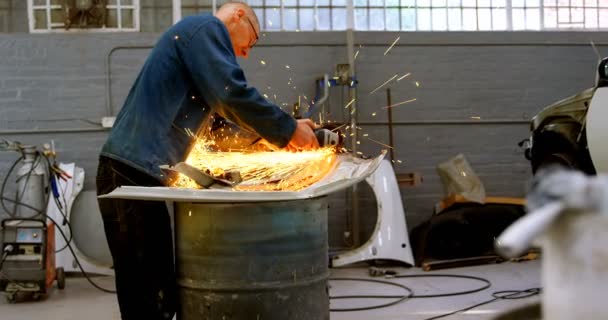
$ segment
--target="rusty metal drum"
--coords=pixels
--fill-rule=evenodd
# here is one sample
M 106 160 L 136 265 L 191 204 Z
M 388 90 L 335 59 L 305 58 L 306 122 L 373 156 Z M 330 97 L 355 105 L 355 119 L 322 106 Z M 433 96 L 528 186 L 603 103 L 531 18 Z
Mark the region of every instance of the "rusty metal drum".
M 178 320 L 329 320 L 329 300 L 327 286 L 328 274 L 327 201 L 325 197 L 287 201 L 228 203 L 203 203 L 181 202 L 175 204 L 175 235 L 177 279 L 179 288 L 180 303 Z

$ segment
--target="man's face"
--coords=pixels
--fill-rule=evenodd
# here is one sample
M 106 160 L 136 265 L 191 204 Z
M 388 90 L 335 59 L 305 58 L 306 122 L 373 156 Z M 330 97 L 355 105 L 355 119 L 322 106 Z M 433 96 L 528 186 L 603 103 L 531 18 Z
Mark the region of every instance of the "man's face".
M 236 56 L 247 58 L 251 49 L 256 43 L 259 37 L 259 26 L 255 23 L 253 18 L 246 14 L 243 9 L 237 9 L 232 21 L 233 23 L 232 28 L 229 28 L 229 31 L 233 47 Z

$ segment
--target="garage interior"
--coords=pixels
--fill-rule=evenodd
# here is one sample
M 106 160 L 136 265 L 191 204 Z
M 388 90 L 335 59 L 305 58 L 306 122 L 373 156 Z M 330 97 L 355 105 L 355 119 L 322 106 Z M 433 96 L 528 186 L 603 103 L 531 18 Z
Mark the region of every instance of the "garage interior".
M 349 177 L 337 177 L 333 189 L 311 184 L 291 192 L 275 190 L 267 197 L 225 187 L 220 202 L 211 188 L 168 187 L 158 192 L 141 189 L 126 190 L 114 197 L 165 201 L 174 208 L 176 246 L 189 247 L 190 239 L 179 236 L 188 226 L 183 214 L 203 216 L 222 201 L 236 207 L 217 211 L 260 212 L 260 219 L 303 211 L 318 204 L 324 221 L 321 254 L 302 252 L 298 242 L 276 246 L 297 261 L 325 264 L 319 274 L 325 294 L 318 295 L 292 272 L 279 287 L 291 290 L 285 305 L 262 306 L 226 302 L 233 296 L 259 290 L 264 298 L 270 289 L 245 281 L 242 288 L 217 290 L 226 296 L 221 312 L 207 313 L 201 306 L 210 304 L 204 289 L 187 296 L 193 309 L 176 313 L 175 319 L 310 319 L 309 310 L 319 308 L 319 319 L 493 319 L 602 319 L 608 312 L 599 298 L 606 289 L 608 256 L 601 244 L 605 228 L 603 195 L 607 190 L 608 157 L 601 141 L 608 133 L 600 124 L 608 71 L 603 60 L 608 53 L 608 0 L 563 1 L 559 0 L 248 0 L 260 20 L 260 38 L 247 59 L 238 58 L 248 82 L 269 101 L 294 116 L 309 117 L 318 124 L 335 124 L 344 144 L 334 168 L 350 168 Z M 1 319 L 121 319 L 116 295 L 98 290 L 89 281 L 111 292 L 115 289 L 113 265 L 97 203 L 96 175 L 100 151 L 131 88 L 157 40 L 172 25 L 189 16 L 214 12 L 224 0 L 0 0 L 0 176 L 3 180 L 1 220 L 31 217 L 34 205 L 56 220 L 50 228 L 27 225 L 53 235 L 42 248 L 54 259 L 51 283 L 40 295 L 21 281 L 12 282 L 8 272 L 0 267 Z M 39 162 L 26 158 L 31 149 L 44 152 L 57 185 L 28 186 Z M 248 250 L 232 258 L 205 256 L 237 274 L 247 275 L 246 263 L 265 259 Z M 2 223 L 3 267 L 14 266 L 6 249 L 23 229 Z M 77 13 L 78 4 L 104 10 Z M 200 247 L 226 245 L 219 237 Z M 209 229 L 217 217 L 199 223 Z M 246 309 L 263 308 L 257 316 Z M 279 309 L 294 308 L 287 317 Z M 275 210 L 274 202 L 288 204 Z

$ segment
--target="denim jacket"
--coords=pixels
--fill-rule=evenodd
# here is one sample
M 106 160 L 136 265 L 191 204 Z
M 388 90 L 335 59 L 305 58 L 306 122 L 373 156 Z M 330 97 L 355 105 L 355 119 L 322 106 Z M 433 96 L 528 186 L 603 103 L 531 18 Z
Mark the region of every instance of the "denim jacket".
M 296 121 L 277 106 L 264 99 L 256 89 L 248 86 L 243 71 L 237 61 L 227 29 L 220 20 L 210 14 L 204 14 L 185 18 L 163 34 L 151 52 L 130 91 L 102 150 L 101 155 L 121 161 L 166 183 L 169 177 L 159 169 L 159 165 L 172 165 L 185 160 L 198 135 L 203 134 L 209 125 L 210 115 L 217 113 L 233 122 L 242 128 L 257 134 L 271 143 L 280 147 L 286 146 L 295 130 Z

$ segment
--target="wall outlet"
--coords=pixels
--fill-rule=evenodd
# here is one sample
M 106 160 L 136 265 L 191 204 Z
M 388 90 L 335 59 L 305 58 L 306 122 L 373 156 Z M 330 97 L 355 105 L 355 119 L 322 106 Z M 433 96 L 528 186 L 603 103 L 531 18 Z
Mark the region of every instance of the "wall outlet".
M 102 117 L 101 121 L 102 125 L 102 127 L 107 128 L 111 128 L 113 125 L 115 121 L 116 117 Z

